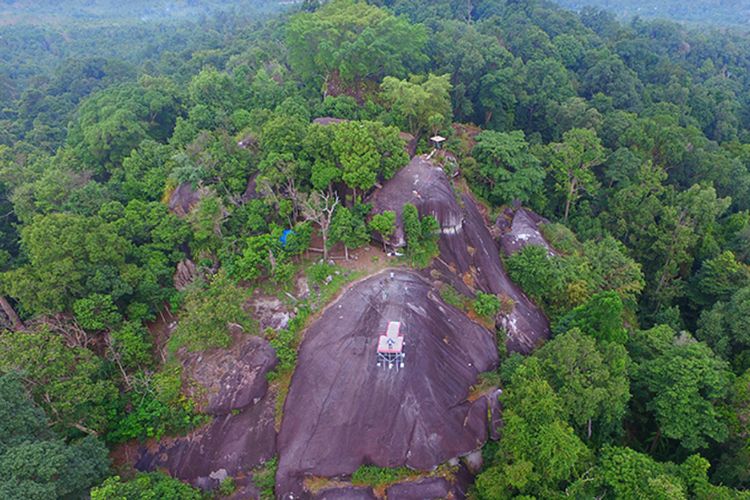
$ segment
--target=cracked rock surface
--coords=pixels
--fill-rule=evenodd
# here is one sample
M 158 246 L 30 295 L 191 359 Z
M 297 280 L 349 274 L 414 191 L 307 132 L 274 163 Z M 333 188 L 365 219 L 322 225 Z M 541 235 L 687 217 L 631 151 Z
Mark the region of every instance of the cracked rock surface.
M 487 438 L 487 398 L 471 402 L 466 397 L 480 372 L 493 369 L 498 362 L 494 334 L 470 320 L 461 312 L 443 303 L 423 277 L 412 271 L 394 270 L 381 273 L 356 284 L 326 310 L 306 332 L 287 399 L 278 444 L 280 460 L 277 475 L 277 495 L 282 498 L 299 498 L 305 496 L 302 483 L 306 476 L 340 477 L 352 474 L 362 464 L 373 464 L 384 467 L 406 466 L 419 470 L 429 470 L 455 457 L 464 455 L 480 447 Z M 405 341 L 405 368 L 399 370 L 376 366 L 376 347 L 378 336 L 384 332 L 389 321 L 400 321 Z

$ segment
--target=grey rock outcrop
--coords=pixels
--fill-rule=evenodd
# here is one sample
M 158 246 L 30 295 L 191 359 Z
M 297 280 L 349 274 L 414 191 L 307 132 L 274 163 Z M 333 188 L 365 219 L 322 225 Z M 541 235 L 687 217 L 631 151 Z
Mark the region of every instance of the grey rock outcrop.
M 206 189 L 194 189 L 190 183 L 182 183 L 171 193 L 168 203 L 169 210 L 179 217 L 186 217 L 190 212 L 200 201 L 206 194 Z
M 432 215 L 437 219 L 441 228 L 440 245 L 440 258 L 435 261 L 432 269 L 441 275 L 441 279 L 458 289 L 470 294 L 477 290 L 504 296 L 513 302 L 512 310 L 502 315 L 500 323 L 507 333 L 509 349 L 514 352 L 529 353 L 549 337 L 549 322 L 538 307 L 511 281 L 501 263 L 497 247 L 473 198 L 468 194 L 456 195 L 444 171 L 423 157 L 415 157 L 409 164 L 369 198 L 375 213 L 391 210 L 397 213 L 397 228 L 390 242 L 396 248 L 405 245 L 401 214 L 404 204 L 411 203 L 416 206 L 421 216 Z
M 266 340 L 257 337 L 242 336 L 232 349 L 220 349 L 188 355 L 183 362 L 184 375 L 199 387 L 205 411 L 213 416 L 211 422 L 182 438 L 162 440 L 149 448 L 145 448 L 135 466 L 140 470 L 166 469 L 171 475 L 203 489 L 215 489 L 226 476 L 248 475 L 255 467 L 272 458 L 276 453 L 275 412 L 275 398 L 268 393 L 266 375 L 277 363 L 276 355 Z M 243 490 L 254 491 L 251 484 Z
M 513 213 L 509 228 L 506 223 L 498 223 L 497 226 L 506 226 L 499 237 L 500 245 L 504 253 L 509 256 L 514 254 L 520 251 L 527 246 L 532 245 L 540 246 L 546 249 L 550 256 L 558 254 L 547 241 L 542 234 L 540 228 L 540 224 L 546 223 L 546 220 L 534 213 L 524 208 L 520 208 Z M 501 215 L 501 220 L 505 217 Z
M 385 467 L 407 466 L 419 470 L 429 470 L 452 458 L 464 455 L 480 447 L 487 438 L 487 402 L 484 397 L 472 403 L 466 398 L 479 373 L 495 368 L 497 361 L 494 334 L 468 319 L 463 313 L 445 304 L 432 291 L 431 284 L 414 272 L 399 270 L 378 274 L 356 285 L 330 306 L 308 330 L 299 351 L 298 363 L 285 404 L 284 415 L 278 441 L 280 460 L 277 475 L 277 494 L 282 498 L 298 498 L 304 494 L 302 483 L 306 476 L 341 477 L 352 473 L 361 465 L 370 463 Z M 377 337 L 385 331 L 388 321 L 400 321 L 405 339 L 406 366 L 401 370 L 375 366 Z

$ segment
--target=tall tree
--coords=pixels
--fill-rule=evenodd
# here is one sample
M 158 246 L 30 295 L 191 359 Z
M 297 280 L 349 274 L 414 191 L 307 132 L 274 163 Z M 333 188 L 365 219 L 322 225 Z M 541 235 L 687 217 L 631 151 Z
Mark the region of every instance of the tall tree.
M 563 134 L 563 142 L 550 145 L 551 155 L 549 169 L 555 183 L 555 190 L 564 198 L 564 221 L 568 220 L 571 208 L 581 196 L 581 192 L 586 192 L 592 195 L 596 194 L 598 182 L 592 168 L 603 163 L 606 158 L 604 149 L 595 131 L 588 129 L 573 129 Z
M 285 29 L 291 66 L 307 81 L 313 81 L 315 85 L 323 85 L 323 92 L 333 91 L 339 79 L 345 84 L 356 84 L 368 78 L 378 79 L 386 75 L 404 76 L 408 69 L 418 69 L 426 60 L 423 49 L 427 40 L 426 32 L 423 26 L 410 24 L 405 18 L 396 17 L 387 11 L 356 0 L 334 0 L 313 12 L 294 15 Z
M 452 110 L 450 98 L 451 83 L 449 74 L 439 76 L 430 74 L 425 77 L 419 76 L 413 76 L 408 80 L 400 80 L 394 77 L 385 77 L 381 86 L 382 96 L 389 106 L 393 117 L 397 124 L 417 137 L 426 132 L 435 132 L 451 121 L 452 115 Z

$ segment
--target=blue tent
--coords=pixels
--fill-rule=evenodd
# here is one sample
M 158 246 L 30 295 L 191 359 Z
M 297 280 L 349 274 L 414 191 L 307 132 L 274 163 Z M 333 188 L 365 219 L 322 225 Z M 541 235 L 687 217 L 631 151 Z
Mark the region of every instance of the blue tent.
M 287 230 L 284 230 L 280 238 L 280 242 L 281 242 L 283 247 L 285 247 L 287 243 L 289 236 L 295 234 L 293 230 L 289 229 L 285 229 Z

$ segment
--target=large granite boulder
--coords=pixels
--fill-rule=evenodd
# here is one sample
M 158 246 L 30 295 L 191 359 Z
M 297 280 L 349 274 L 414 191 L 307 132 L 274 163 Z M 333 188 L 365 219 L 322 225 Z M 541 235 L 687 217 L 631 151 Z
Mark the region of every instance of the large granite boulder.
M 499 226 L 506 226 L 499 238 L 501 248 L 505 254 L 509 256 L 521 251 L 525 247 L 531 245 L 541 246 L 546 249 L 550 256 L 557 255 L 557 253 L 545 239 L 540 230 L 540 225 L 547 222 L 544 218 L 524 208 L 520 208 L 513 213 L 509 227 L 505 224 L 496 224 Z
M 429 470 L 453 458 L 467 454 L 482 446 L 488 435 L 488 407 L 486 397 L 470 403 L 468 395 L 480 372 L 495 368 L 498 361 L 494 333 L 471 321 L 461 312 L 443 303 L 429 282 L 415 272 L 396 270 L 383 272 L 355 285 L 326 310 L 306 332 L 286 402 L 278 443 L 280 459 L 277 475 L 277 495 L 283 498 L 299 498 L 304 495 L 303 482 L 306 476 L 343 477 L 351 474 L 362 464 L 373 464 L 384 467 L 406 466 L 419 470 Z M 405 368 L 376 367 L 377 340 L 390 321 L 400 321 L 405 339 Z
M 441 500 L 447 498 L 452 490 L 451 484 L 444 478 L 437 477 L 424 479 L 418 481 L 395 484 L 387 489 L 386 493 L 388 500 Z
M 507 333 L 509 349 L 514 352 L 529 353 L 549 337 L 549 323 L 542 311 L 510 280 L 501 262 L 498 249 L 473 198 L 467 193 L 456 193 L 443 169 L 436 166 L 424 157 L 418 156 L 368 199 L 375 213 L 391 210 L 397 213 L 397 228 L 389 243 L 396 247 L 404 246 L 405 242 L 401 215 L 404 204 L 411 203 L 415 205 L 422 216 L 429 215 L 435 216 L 441 226 L 440 249 L 440 258 L 436 260 L 431 271 L 437 272 L 443 280 L 460 290 L 470 294 L 478 290 L 503 296 L 513 302 L 512 310 L 504 312 L 500 318 L 500 323 Z
M 314 500 L 376 500 L 377 498 L 370 487 L 360 487 L 348 486 L 350 487 L 333 488 L 324 490 L 314 495 Z
M 254 468 L 276 455 L 275 399 L 268 391 L 266 376 L 277 364 L 276 354 L 265 339 L 244 334 L 237 334 L 231 349 L 216 349 L 201 353 L 183 354 L 183 373 L 203 411 L 213 416 L 210 423 L 181 438 L 165 439 L 144 448 L 135 466 L 140 470 L 166 470 L 173 476 L 204 489 L 216 488 L 227 476 L 248 476 Z M 252 484 L 248 484 L 242 491 L 253 491 Z

